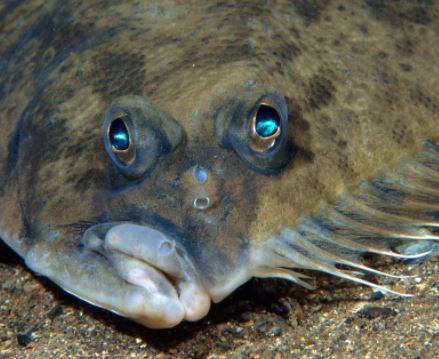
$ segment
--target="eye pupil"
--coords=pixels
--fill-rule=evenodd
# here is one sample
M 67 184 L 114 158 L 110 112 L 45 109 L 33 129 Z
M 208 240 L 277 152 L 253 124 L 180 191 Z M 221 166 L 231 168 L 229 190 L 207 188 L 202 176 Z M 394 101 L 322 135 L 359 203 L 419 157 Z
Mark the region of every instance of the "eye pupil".
M 278 113 L 275 109 L 270 106 L 264 105 L 260 105 L 256 116 L 255 127 L 256 133 L 260 136 L 264 138 L 270 137 L 275 134 L 278 130 L 280 126 L 280 117 Z
M 130 142 L 128 130 L 124 122 L 121 118 L 117 118 L 111 123 L 109 131 L 109 137 L 110 143 L 116 150 L 123 151 L 128 150 Z

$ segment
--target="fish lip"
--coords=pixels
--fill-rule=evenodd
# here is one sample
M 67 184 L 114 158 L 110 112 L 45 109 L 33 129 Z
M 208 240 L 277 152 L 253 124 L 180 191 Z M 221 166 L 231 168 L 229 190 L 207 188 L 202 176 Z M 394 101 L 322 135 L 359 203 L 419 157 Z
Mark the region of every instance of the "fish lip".
M 180 304 L 183 308 L 183 319 L 190 321 L 196 321 L 205 316 L 210 308 L 212 299 L 208 291 L 202 282 L 192 259 L 179 241 L 180 237 L 176 238 L 175 233 L 168 234 L 154 226 L 127 221 L 121 222 L 111 222 L 96 224 L 88 228 L 82 236 L 81 243 L 86 249 L 96 252 L 105 257 L 121 278 L 129 283 L 147 290 L 153 296 L 163 296 L 176 305 Z M 143 244 L 149 242 L 142 239 L 141 244 L 136 237 L 142 231 L 148 235 L 157 237 L 152 242 L 151 248 L 152 252 L 150 257 L 142 248 Z M 156 246 L 157 239 L 166 245 L 165 249 Z M 130 317 L 135 320 L 140 321 L 135 317 L 120 312 L 120 314 Z M 130 248 L 130 244 L 134 247 L 140 243 L 141 248 Z M 173 319 L 168 320 L 174 326 Z M 177 324 L 182 320 L 176 319 Z M 169 327 L 166 323 L 164 327 Z
M 126 223 L 136 224 L 151 227 L 161 232 L 168 237 L 176 241 L 183 249 L 191 260 L 195 272 L 199 273 L 198 278 L 208 293 L 213 303 L 220 302 L 252 277 L 254 276 L 254 271 L 253 264 L 255 253 L 249 248 L 243 252 L 244 258 L 241 264 L 233 268 L 230 275 L 220 280 L 215 280 L 211 283 L 209 279 L 204 275 L 205 271 L 197 262 L 192 253 L 199 253 L 198 249 L 194 248 L 193 241 L 183 229 L 172 222 L 156 213 L 147 207 L 127 206 L 125 215 L 123 219 L 115 218 L 111 213 L 105 212 L 99 217 L 93 220 L 93 224 L 88 226 L 82 233 L 81 246 L 89 250 L 91 250 L 105 257 L 104 250 L 102 244 L 105 238 L 105 234 L 115 225 Z

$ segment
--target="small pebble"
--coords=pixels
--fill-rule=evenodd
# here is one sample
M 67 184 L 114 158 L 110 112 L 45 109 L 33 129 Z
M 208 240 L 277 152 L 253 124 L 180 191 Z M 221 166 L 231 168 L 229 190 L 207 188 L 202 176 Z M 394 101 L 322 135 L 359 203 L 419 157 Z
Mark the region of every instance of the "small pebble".
M 57 305 L 49 311 L 48 315 L 47 315 L 50 320 L 52 320 L 61 315 L 62 313 L 63 315 L 63 310 L 62 306 L 58 305 Z
M 284 318 L 288 318 L 289 315 L 291 311 L 291 306 L 288 307 L 285 303 L 279 302 L 275 302 L 270 305 L 270 309 L 275 313 L 283 317 Z
M 231 328 L 228 325 L 224 324 L 219 324 L 217 327 L 218 331 L 222 334 L 226 333 L 231 332 Z
M 373 291 L 371 294 L 371 300 L 378 300 L 384 297 L 384 293 L 381 291 Z
M 245 89 L 246 88 L 251 88 L 255 86 L 256 82 L 255 80 L 246 80 L 243 85 Z
M 235 329 L 235 333 L 240 334 L 244 332 L 244 328 L 240 327 L 236 327 Z
M 347 325 L 351 325 L 353 322 L 353 318 L 351 317 L 347 317 L 344 321 L 345 324 Z
M 268 334 L 276 336 L 280 336 L 282 332 L 280 328 L 277 326 L 273 326 L 268 332 Z
M 31 331 L 30 333 L 18 334 L 17 337 L 17 341 L 19 345 L 24 347 L 31 343 L 33 340 L 33 334 Z
M 266 320 L 261 320 L 263 321 L 260 321 L 256 323 L 255 324 L 255 328 L 259 330 L 265 330 L 265 329 L 267 322 Z
M 387 317 L 396 315 L 397 313 L 394 309 L 387 307 L 373 306 L 375 305 L 366 304 L 353 311 L 360 317 L 371 319 L 375 318 L 380 317 L 386 318 Z
M 252 314 L 248 312 L 243 313 L 241 315 L 241 319 L 244 321 L 250 321 L 252 318 Z

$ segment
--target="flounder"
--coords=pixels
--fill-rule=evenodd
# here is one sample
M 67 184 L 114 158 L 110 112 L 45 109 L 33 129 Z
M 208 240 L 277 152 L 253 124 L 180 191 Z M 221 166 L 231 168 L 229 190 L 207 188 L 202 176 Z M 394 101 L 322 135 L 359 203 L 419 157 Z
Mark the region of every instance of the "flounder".
M 0 122 L 3 134 L 0 155 L 0 237 L 25 260 L 27 266 L 78 297 L 153 328 L 173 327 L 184 320 L 195 321 L 205 316 L 212 302 L 218 302 L 252 277 L 281 277 L 310 288 L 309 271 L 321 271 L 389 292 L 394 290 L 364 279 L 363 273 L 390 275 L 364 265 L 360 257 L 368 252 L 398 258 L 421 258 L 430 253 L 439 223 L 439 46 L 439 4 L 432 2 L 337 1 L 196 1 L 188 3 L 173 1 L 49 1 L 35 0 L 30 2 L 7 1 L 0 4 Z M 416 245 L 414 253 L 396 251 L 404 240 Z

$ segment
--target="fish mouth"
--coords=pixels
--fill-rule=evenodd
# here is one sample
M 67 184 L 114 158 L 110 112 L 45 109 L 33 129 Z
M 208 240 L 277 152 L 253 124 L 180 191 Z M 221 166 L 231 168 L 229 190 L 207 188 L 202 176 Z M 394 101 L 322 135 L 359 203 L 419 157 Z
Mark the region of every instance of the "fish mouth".
M 204 317 L 210 309 L 211 297 L 201 281 L 192 260 L 182 246 L 170 236 L 150 226 L 131 223 L 107 223 L 96 225 L 88 229 L 83 235 L 82 244 L 88 249 L 103 255 L 110 263 L 112 268 L 123 280 L 137 287 L 137 291 L 127 297 L 123 304 L 118 304 L 107 308 L 119 314 L 130 318 L 144 325 L 154 328 L 167 328 L 175 326 L 183 320 L 196 321 Z

